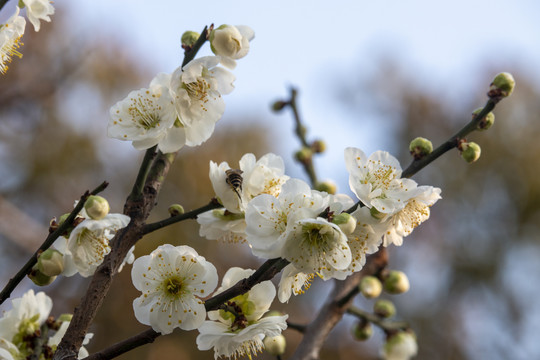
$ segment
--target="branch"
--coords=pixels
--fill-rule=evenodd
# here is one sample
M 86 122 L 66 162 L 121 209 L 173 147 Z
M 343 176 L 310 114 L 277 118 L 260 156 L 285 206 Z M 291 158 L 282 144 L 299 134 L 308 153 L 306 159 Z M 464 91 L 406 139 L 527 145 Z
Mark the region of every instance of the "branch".
M 478 129 L 479 123 L 483 120 L 485 116 L 495 108 L 495 106 L 500 99 L 496 99 L 490 98 L 487 102 L 482 111 L 472 118 L 473 119 L 458 132 L 444 143 L 438 147 L 431 153 L 419 159 L 415 159 L 402 173 L 402 178 L 409 178 L 442 155 L 446 152 L 458 146 L 460 140 L 472 132 Z
M 314 360 L 319 359 L 319 353 L 328 335 L 341 319 L 343 315 L 352 304 L 354 297 L 359 291 L 358 286 L 362 278 L 368 275 L 375 274 L 387 265 L 386 248 L 381 248 L 378 252 L 368 257 L 364 268 L 359 272 L 353 274 L 343 281 L 335 281 L 334 288 L 326 303 L 322 308 L 314 321 L 305 327 L 304 336 L 291 359 L 296 360 Z
M 10 297 L 11 293 L 30 271 L 37 262 L 39 255 L 53 244 L 58 237 L 65 233 L 72 224 L 75 218 L 83 208 L 87 198 L 91 195 L 95 195 L 103 191 L 108 186 L 108 182 L 104 182 L 91 192 L 87 191 L 81 196 L 79 201 L 67 218 L 56 230 L 49 234 L 43 243 L 15 276 L 11 278 L 0 294 L 0 304 Z
M 187 219 L 195 219 L 199 214 L 218 208 L 224 207 L 218 202 L 216 198 L 213 198 L 208 204 L 199 208 L 183 214 L 178 215 L 153 223 L 144 225 L 142 230 L 143 234 L 147 234 L 162 228 Z
M 405 330 L 409 328 L 408 323 L 403 321 L 391 321 L 383 319 L 378 316 L 374 314 L 369 313 L 355 307 L 351 307 L 347 309 L 347 313 L 348 313 L 362 319 L 370 322 L 376 325 L 382 329 L 387 333 L 390 332 L 394 332 L 400 330 Z
M 263 281 L 270 280 L 286 266 L 289 262 L 285 259 L 274 259 L 268 260 L 260 266 L 258 270 L 249 277 L 240 281 L 230 288 L 219 294 L 205 301 L 205 305 L 206 311 L 216 310 L 227 301 L 239 295 L 246 293 L 257 284 Z M 153 342 L 161 334 L 151 329 L 147 329 L 139 334 L 115 344 L 100 352 L 93 354 L 86 358 L 88 360 L 100 360 L 111 359 L 140 346 Z
M 147 149 L 134 184 L 130 196 L 134 199 L 139 197 L 142 195 L 143 189 L 145 183 L 152 164 L 154 159 L 156 155 L 156 151 L 157 145 Z

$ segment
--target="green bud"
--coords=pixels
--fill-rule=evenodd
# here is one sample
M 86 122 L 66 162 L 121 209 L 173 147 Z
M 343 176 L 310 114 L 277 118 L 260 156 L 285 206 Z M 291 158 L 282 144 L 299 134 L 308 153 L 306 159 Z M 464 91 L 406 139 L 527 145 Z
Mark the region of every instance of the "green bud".
M 96 195 L 90 195 L 86 201 L 84 207 L 89 217 L 95 220 L 99 220 L 104 218 L 109 212 L 109 205 L 108 201 L 104 198 L 100 196 Z
M 172 204 L 168 209 L 168 211 L 171 216 L 175 216 L 179 215 L 184 214 L 185 210 L 184 209 L 181 205 L 177 204 Z
M 394 305 L 391 301 L 382 299 L 380 299 L 375 302 L 374 307 L 374 313 L 380 317 L 383 318 L 389 318 L 395 315 L 396 311 L 396 309 Z
M 367 340 L 372 336 L 373 332 L 373 328 L 370 322 L 360 321 L 355 324 L 352 329 L 352 333 L 354 338 L 359 341 L 363 341 Z
M 330 181 L 327 180 L 327 181 L 320 182 L 316 184 L 315 189 L 319 191 L 326 192 L 329 194 L 335 194 L 337 191 L 337 186 L 334 182 Z
M 474 162 L 478 160 L 481 154 L 481 149 L 479 145 L 473 142 L 466 142 L 461 145 L 462 154 L 461 152 L 461 154 L 462 158 L 469 163 L 470 163 Z
M 493 81 L 490 85 L 490 91 L 488 92 L 488 96 L 493 97 L 506 97 L 511 95 L 515 87 L 515 81 L 513 77 L 510 73 L 504 72 L 496 75 Z
M 70 214 L 71 213 L 68 213 L 61 215 L 58 220 L 58 225 L 61 226 L 69 216 Z
M 359 287 L 360 287 L 360 291 L 364 297 L 369 298 L 367 299 L 375 298 L 379 297 L 382 291 L 383 286 L 380 280 L 373 276 L 366 276 L 362 278 Z
M 493 124 L 495 120 L 495 116 L 493 112 L 489 112 L 485 117 L 478 122 L 478 124 L 477 128 L 480 130 L 486 130 L 490 128 Z M 472 115 L 473 119 L 476 119 L 477 115 L 483 110 L 483 108 L 479 108 L 474 111 L 473 111 Z
M 273 103 L 271 107 L 274 112 L 279 112 L 285 108 L 289 103 L 284 101 L 278 100 Z
M 347 235 L 349 235 L 353 233 L 356 227 L 357 221 L 354 217 L 349 214 L 345 212 L 343 212 L 333 217 L 332 222 L 339 226 L 342 231 Z
M 263 342 L 265 349 L 270 355 L 275 356 L 279 356 L 284 354 L 286 349 L 286 338 L 282 335 L 281 334 L 273 337 L 265 337 L 263 341 Z
M 407 276 L 403 271 L 392 270 L 388 274 L 384 280 L 384 290 L 391 294 L 399 294 L 407 292 L 410 288 L 410 284 Z
M 45 286 L 51 284 L 56 278 L 56 276 L 48 276 L 39 271 L 36 264 L 32 269 L 28 275 L 28 276 L 36 285 L 41 286 Z
M 429 154 L 433 151 L 433 146 L 430 140 L 427 139 L 422 137 L 417 137 L 411 141 L 409 148 L 411 154 L 415 159 L 419 159 Z
M 382 350 L 383 350 L 383 355 L 385 359 L 411 359 L 417 355 L 418 347 L 415 334 L 409 330 L 407 331 L 399 331 L 399 332 L 390 334 L 387 338 Z
M 182 48 L 184 49 L 188 48 L 188 49 L 192 47 L 196 42 L 200 36 L 200 34 L 194 31 L 187 31 L 182 34 L 181 39 Z
M 311 148 L 314 153 L 323 153 L 326 149 L 326 143 L 322 140 L 316 140 L 311 144 Z
M 63 255 L 59 251 L 52 249 L 47 249 L 39 255 L 37 262 L 37 269 L 42 273 L 47 276 L 53 277 L 59 275 L 63 272 L 64 268 L 63 259 Z
M 294 156 L 296 160 L 302 163 L 304 163 L 310 161 L 312 161 L 311 160 L 313 153 L 311 149 L 306 147 L 301 148 L 303 149 L 297 151 Z

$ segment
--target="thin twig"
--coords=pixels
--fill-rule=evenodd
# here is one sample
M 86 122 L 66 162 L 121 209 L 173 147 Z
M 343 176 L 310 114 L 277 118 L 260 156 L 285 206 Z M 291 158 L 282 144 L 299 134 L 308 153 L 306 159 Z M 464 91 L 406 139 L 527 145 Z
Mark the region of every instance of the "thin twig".
M 136 198 L 142 196 L 144 185 L 146 181 L 148 174 L 154 159 L 156 155 L 156 151 L 157 145 L 156 145 L 146 150 L 145 155 L 142 162 L 133 187 L 131 193 L 131 197 Z
M 386 332 L 393 332 L 399 330 L 405 330 L 409 328 L 409 323 L 402 321 L 390 321 L 382 318 L 374 314 L 366 312 L 362 310 L 352 306 L 347 309 L 347 313 L 355 316 L 370 322 L 379 327 Z
M 53 232 L 48 235 L 44 242 L 13 278 L 11 278 L 0 294 L 0 304 L 10 297 L 11 293 L 30 271 L 37 262 L 39 255 L 50 247 L 55 241 L 59 237 L 66 232 L 66 231 L 72 224 L 75 218 L 83 208 L 87 198 L 91 195 L 95 195 L 103 191 L 108 186 L 108 182 L 104 182 L 91 192 L 87 191 L 83 194 L 75 207 L 63 223 Z
M 194 219 L 200 214 L 214 209 L 224 207 L 217 201 L 218 200 L 214 198 L 206 205 L 186 213 L 178 215 L 153 223 L 147 224 L 143 226 L 143 234 L 147 234 L 162 228 L 176 223 L 185 220 L 190 219 Z

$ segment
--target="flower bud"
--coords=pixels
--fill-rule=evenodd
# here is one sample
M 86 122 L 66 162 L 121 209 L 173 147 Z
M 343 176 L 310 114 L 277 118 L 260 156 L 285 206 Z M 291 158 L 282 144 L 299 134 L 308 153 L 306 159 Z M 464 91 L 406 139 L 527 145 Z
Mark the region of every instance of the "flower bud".
M 390 301 L 384 299 L 380 299 L 375 302 L 374 307 L 374 313 L 380 317 L 383 318 L 389 318 L 395 315 L 396 311 L 395 305 Z
M 478 122 L 478 127 L 477 125 L 478 130 L 486 130 L 490 128 L 493 124 L 495 120 L 495 116 L 493 112 L 489 112 L 485 117 Z M 474 111 L 473 111 L 472 115 L 473 119 L 476 119 L 477 115 L 483 110 L 483 108 L 479 108 Z
M 171 216 L 175 216 L 184 214 L 185 210 L 184 209 L 181 205 L 177 204 L 172 204 L 168 209 L 168 211 Z
M 415 334 L 411 331 L 402 331 L 391 335 L 387 338 L 382 350 L 382 354 L 384 359 L 402 359 L 407 360 L 412 358 L 417 355 L 418 348 Z
M 488 93 L 488 97 L 505 97 L 509 96 L 513 92 L 515 85 L 515 81 L 513 77 L 510 73 L 504 72 L 496 75 L 493 81 L 490 85 L 490 90 Z
M 284 101 L 278 100 L 279 101 L 275 101 L 272 105 L 272 107 L 271 107 L 274 112 L 279 112 L 285 108 L 289 103 Z
M 59 275 L 63 272 L 64 268 L 63 259 L 63 255 L 59 251 L 52 249 L 47 249 L 39 255 L 37 262 L 37 269 L 42 273 L 47 276 L 53 277 Z
M 312 157 L 312 153 L 313 154 L 311 149 L 306 147 L 301 148 L 303 149 L 297 151 L 294 156 L 296 160 L 302 163 L 307 163 L 305 162 L 311 161 Z
M 32 269 L 28 275 L 28 276 L 36 285 L 41 286 L 45 286 L 51 284 L 56 278 L 56 276 L 48 276 L 39 271 L 39 270 L 36 263 Z
M 253 30 L 245 26 L 240 26 L 222 25 L 212 31 L 209 38 L 211 49 L 214 53 L 214 54 L 233 59 L 239 59 L 247 55 L 249 51 L 249 42 L 254 36 Z
M 108 201 L 104 198 L 100 196 L 94 195 L 90 195 L 86 201 L 84 207 L 89 217 L 95 220 L 99 220 L 104 218 L 109 212 L 109 205 Z
M 66 213 L 62 215 L 61 215 L 58 220 L 57 222 L 59 227 L 60 226 L 61 226 L 69 216 L 70 214 L 71 213 Z
M 333 217 L 332 222 L 340 227 L 344 234 L 349 235 L 353 233 L 356 227 L 357 222 L 356 218 L 345 212 L 343 212 Z
M 461 143 L 461 148 L 462 152 L 461 155 L 463 159 L 469 163 L 470 163 L 474 162 L 478 160 L 481 154 L 481 149 L 479 145 L 473 142 L 466 142 L 462 144 Z
M 337 186 L 333 181 L 325 180 L 327 181 L 320 182 L 316 184 L 315 189 L 319 191 L 326 192 L 329 194 L 335 194 L 337 191 Z
M 410 284 L 407 276 L 403 271 L 392 270 L 388 274 L 384 281 L 384 290 L 391 294 L 399 294 L 407 292 L 410 288 Z
M 353 335 L 356 340 L 363 341 L 367 340 L 372 336 L 373 332 L 373 328 L 370 322 L 364 321 L 360 321 L 355 324 L 352 329 L 352 333 Z
M 409 148 L 411 154 L 415 159 L 419 159 L 429 154 L 433 151 L 433 147 L 432 143 L 428 139 L 421 137 L 417 137 L 411 141 Z
M 263 341 L 263 343 L 265 347 L 265 349 L 270 355 L 275 356 L 279 356 L 284 354 L 286 349 L 286 338 L 281 334 L 273 337 L 265 337 Z
M 381 281 L 377 278 L 373 276 L 366 276 L 362 278 L 359 287 L 360 287 L 360 291 L 364 297 L 369 298 L 367 299 L 375 298 L 379 297 L 382 291 L 383 287 Z
M 315 153 L 323 153 L 326 149 L 326 143 L 322 140 L 316 140 L 312 142 L 311 147 L 312 151 Z
M 194 31 L 187 31 L 182 34 L 181 39 L 181 45 L 183 49 L 190 49 L 196 42 L 200 36 L 200 34 Z

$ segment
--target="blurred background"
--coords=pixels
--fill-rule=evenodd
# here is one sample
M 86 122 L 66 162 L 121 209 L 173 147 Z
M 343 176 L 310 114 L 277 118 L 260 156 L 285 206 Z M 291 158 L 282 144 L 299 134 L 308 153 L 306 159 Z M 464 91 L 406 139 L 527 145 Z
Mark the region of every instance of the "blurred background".
M 415 137 L 424 135 L 438 145 L 469 121 L 471 112 L 485 103 L 487 87 L 497 72 L 510 71 L 518 81 L 514 94 L 496 107 L 494 127 L 468 137 L 482 146 L 482 158 L 469 166 L 453 150 L 414 177 L 417 183 L 441 187 L 443 199 L 432 208 L 432 219 L 415 230 L 402 247 L 390 249 L 390 268 L 406 271 L 412 284 L 410 292 L 390 298 L 397 304 L 398 318 L 409 322 L 418 335 L 419 359 L 540 359 L 540 309 L 536 306 L 540 293 L 535 276 L 540 274 L 540 182 L 539 178 L 540 88 L 539 4 L 534 1 L 455 1 L 450 4 L 421 1 L 350 2 L 278 1 L 265 5 L 245 1 L 188 3 L 172 1 L 55 1 L 56 13 L 36 34 L 29 23 L 23 41 L 23 59 L 14 59 L 7 74 L 0 78 L 0 286 L 4 286 L 46 236 L 49 220 L 71 210 L 75 199 L 104 180 L 111 182 L 105 193 L 113 212 L 121 212 L 142 156 L 127 143 L 105 137 L 109 108 L 132 90 L 147 86 L 157 72 L 172 72 L 183 60 L 179 38 L 185 30 L 201 30 L 206 24 L 249 24 L 256 32 L 249 55 L 238 62 L 236 90 L 225 98 L 228 107 L 211 140 L 198 147 L 182 149 L 167 179 L 150 222 L 168 217 L 167 208 L 173 201 L 190 210 L 206 204 L 213 195 L 208 175 L 208 161 L 228 161 L 233 168 L 244 153 L 251 152 L 259 157 L 270 151 L 283 156 L 289 176 L 307 179 L 291 155 L 298 147 L 290 112 L 271 113 L 270 103 L 287 97 L 290 85 L 298 87 L 300 112 L 308 128 L 308 140 L 325 139 L 328 149 L 315 163 L 319 178 L 335 180 L 340 191 L 351 195 L 343 159 L 343 148 L 356 145 L 367 153 L 380 149 L 392 152 L 405 168 L 410 161 L 407 144 Z M 139 294 L 132 286 L 129 266 L 117 277 L 92 329 L 96 335 L 88 347 L 91 353 L 147 329 L 134 320 L 131 303 Z M 137 257 L 150 252 L 161 243 L 188 244 L 216 265 L 221 276 L 230 266 L 257 267 L 260 261 L 252 257 L 246 246 L 221 244 L 200 238 L 196 222 L 184 222 L 151 234 L 137 245 Z M 178 331 L 121 357 L 125 359 L 213 359 L 213 352 L 198 352 L 194 343 L 197 333 Z M 320 358 L 325 359 L 376 359 L 384 338 L 380 331 L 365 343 L 355 342 L 349 334 L 354 319 L 346 317 L 332 333 Z M 72 311 L 84 293 L 89 280 L 76 276 L 59 279 L 44 289 L 54 300 L 53 316 Z M 293 298 L 287 306 L 275 305 L 289 313 L 291 322 L 309 323 L 332 286 L 318 279 L 305 295 Z M 301 338 L 294 330 L 286 330 L 289 356 Z M 10 1 L 0 13 L 0 22 L 8 18 L 17 3 Z M 19 296 L 34 285 L 27 278 L 13 294 Z M 357 298 L 357 306 L 370 310 L 373 302 Z M 0 310 L 10 309 L 9 300 Z M 201 54 L 209 54 L 208 44 Z

